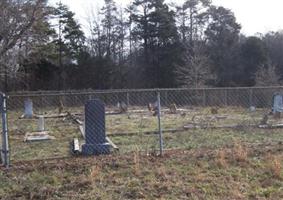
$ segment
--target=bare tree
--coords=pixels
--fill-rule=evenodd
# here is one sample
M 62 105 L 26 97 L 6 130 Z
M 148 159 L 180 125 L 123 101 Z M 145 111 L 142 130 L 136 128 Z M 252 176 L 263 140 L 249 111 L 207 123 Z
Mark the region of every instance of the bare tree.
M 32 27 L 36 22 L 43 18 L 47 14 L 41 10 L 46 5 L 46 0 L 1 0 L 0 3 L 0 58 L 0 71 L 2 79 L 4 76 L 4 90 L 7 90 L 8 85 L 7 80 L 10 73 L 18 69 L 18 63 L 17 61 L 19 57 L 16 52 L 18 52 L 21 48 L 21 44 L 22 40 L 25 35 Z
M 256 76 L 255 78 L 257 87 L 258 86 L 275 86 L 280 84 L 280 76 L 276 69 L 276 66 L 271 64 L 270 64 L 266 66 L 260 66 L 259 70 L 256 72 Z
M 42 8 L 46 0 L 17 0 L 19 1 L 11 0 L 1 0 L 0 5 L 1 12 L 0 17 L 1 21 L 0 22 L 1 27 L 0 32 L 0 58 L 8 51 L 17 45 L 17 44 L 26 31 L 28 31 L 36 21 L 44 17 L 44 13 L 42 12 Z
M 193 55 L 192 55 L 188 53 L 184 56 L 184 64 L 176 67 L 176 79 L 178 83 L 179 84 L 183 87 L 195 88 L 199 88 L 205 86 L 206 81 L 213 77 L 211 71 L 210 73 L 210 68 L 209 57 L 203 53 L 203 51 L 200 46 L 195 46 Z

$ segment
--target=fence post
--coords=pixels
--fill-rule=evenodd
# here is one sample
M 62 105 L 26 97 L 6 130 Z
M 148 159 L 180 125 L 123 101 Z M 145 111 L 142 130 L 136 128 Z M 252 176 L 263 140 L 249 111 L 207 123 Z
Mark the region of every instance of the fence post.
M 2 118 L 2 144 L 1 155 L 1 159 L 5 167 L 8 168 L 10 164 L 9 155 L 9 148 L 8 135 L 8 131 L 7 114 L 6 95 L 0 93 L 0 111 Z
M 202 101 L 203 105 L 203 107 L 206 107 L 206 92 L 205 91 L 207 90 L 203 89 L 203 95 L 202 99 L 203 103 Z
M 126 93 L 127 103 L 128 108 L 130 105 L 130 96 L 129 92 Z
M 168 106 L 169 105 L 168 102 L 168 91 L 166 89 L 165 94 L 165 105 Z
M 254 106 L 253 103 L 253 89 L 250 89 L 249 94 L 249 107 Z
M 159 137 L 159 142 L 160 156 L 164 155 L 163 154 L 163 138 L 162 134 L 161 119 L 161 109 L 160 96 L 160 92 L 157 92 L 157 96 L 158 110 L 158 121 Z
M 229 106 L 228 105 L 228 92 L 226 88 L 224 92 L 225 92 L 225 107 Z

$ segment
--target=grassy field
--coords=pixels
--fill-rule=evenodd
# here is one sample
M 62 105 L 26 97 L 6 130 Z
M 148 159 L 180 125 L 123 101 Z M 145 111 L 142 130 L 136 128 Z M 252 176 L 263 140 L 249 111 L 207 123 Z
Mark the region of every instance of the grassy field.
M 162 112 L 162 130 L 181 130 L 181 132 L 173 133 L 169 131 L 164 133 L 164 144 L 166 149 L 176 148 L 187 149 L 193 148 L 197 145 L 205 147 L 217 146 L 228 143 L 235 138 L 239 140 L 243 138 L 251 142 L 258 137 L 261 139 L 266 137 L 261 135 L 267 130 L 250 130 L 249 125 L 258 124 L 262 117 L 264 110 L 258 110 L 252 113 L 243 108 L 232 108 L 219 108 L 217 116 L 210 114 L 210 108 L 183 108 L 178 114 L 169 114 L 167 110 Z M 70 142 L 75 138 L 82 140 L 78 125 L 73 122 L 69 117 L 61 118 L 49 118 L 45 120 L 46 128 L 56 139 L 51 141 L 32 143 L 23 142 L 26 133 L 36 131 L 37 129 L 37 119 L 19 119 L 23 112 L 20 111 L 9 112 L 9 128 L 11 155 L 11 161 L 18 161 L 53 158 L 70 156 Z M 110 115 L 106 115 L 106 128 L 107 134 L 111 139 L 120 149 L 121 153 L 131 152 L 135 150 L 154 151 L 158 148 L 158 136 L 153 134 L 145 134 L 145 132 L 153 132 L 158 130 L 157 119 L 144 108 L 132 108 L 128 114 Z M 224 125 L 241 125 L 236 132 L 231 129 L 215 131 L 207 127 L 223 126 Z M 82 120 L 83 107 L 78 108 L 69 108 L 68 111 L 72 113 L 78 113 L 77 117 Z M 195 124 L 206 129 L 182 130 L 185 125 Z M 55 109 L 47 109 L 36 112 L 43 114 L 55 114 L 59 111 Z M 279 121 L 269 120 L 270 123 L 280 123 Z M 138 110 L 142 112 L 134 112 Z M 216 118 L 221 116 L 221 119 Z
M 196 147 L 189 150 L 178 150 L 166 151 L 163 157 L 159 157 L 138 152 L 138 151 L 126 154 L 121 154 L 92 158 L 73 158 L 53 160 L 22 162 L 15 163 L 10 170 L 1 169 L 0 174 L 0 193 L 1 199 L 228 199 L 283 199 L 282 158 L 282 142 L 256 143 L 252 144 L 236 141 L 231 146 L 223 145 L 217 148 L 201 147 Z
M 36 120 L 18 119 L 20 112 L 14 112 L 9 115 L 9 121 L 12 167 L 8 170 L 1 168 L 0 173 L 0 199 L 124 199 L 246 199 L 283 199 L 283 131 L 279 129 L 256 129 L 245 125 L 234 129 L 192 129 L 173 133 L 169 132 L 164 133 L 164 146 L 167 150 L 162 157 L 157 156 L 158 142 L 158 135 L 152 134 L 144 134 L 145 131 L 157 131 L 157 119 L 148 113 L 125 115 L 116 115 L 106 116 L 107 132 L 111 134 L 110 138 L 121 150 L 108 156 L 92 158 L 72 157 L 70 153 L 70 141 L 75 137 L 80 137 L 79 128 L 69 119 L 46 119 L 46 126 L 56 139 L 48 142 L 32 143 L 24 143 L 23 139 L 26 132 L 36 130 Z M 219 109 L 219 115 L 229 116 L 222 120 L 214 120 L 209 113 L 209 108 L 201 110 L 188 111 L 185 116 L 168 114 L 163 113 L 162 123 L 164 129 L 178 129 L 191 122 L 195 115 L 201 116 L 194 122 L 209 120 L 214 126 L 232 124 L 252 124 L 261 119 L 263 111 L 259 111 L 251 114 L 245 110 L 236 109 Z M 136 132 L 131 135 L 121 135 L 118 133 L 131 133 Z M 271 119 L 269 123 L 281 123 Z

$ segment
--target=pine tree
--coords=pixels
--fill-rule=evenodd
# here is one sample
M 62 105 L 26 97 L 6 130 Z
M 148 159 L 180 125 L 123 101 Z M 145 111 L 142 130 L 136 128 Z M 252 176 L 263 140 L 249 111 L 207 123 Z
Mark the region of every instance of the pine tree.
M 216 86 L 233 86 L 235 78 L 234 77 L 237 73 L 238 69 L 237 68 L 238 63 L 235 61 L 238 53 L 237 48 L 239 40 L 239 35 L 241 27 L 237 22 L 233 12 L 223 7 L 219 7 L 211 6 L 209 10 L 209 23 L 205 32 L 207 38 L 208 50 L 213 63 L 213 70 L 216 74 Z
M 183 43 L 188 44 L 186 45 L 192 48 L 193 48 L 194 42 L 195 41 L 201 40 L 204 34 L 204 28 L 208 21 L 206 20 L 208 19 L 207 12 L 211 4 L 210 0 L 186 0 L 183 4 L 182 6 L 178 6 L 176 7 L 177 11 L 177 16 L 176 16 L 179 26 L 179 32 L 180 32 Z
M 67 60 L 71 60 L 76 61 L 80 53 L 83 49 L 84 48 L 85 38 L 84 33 L 81 29 L 81 25 L 77 23 L 74 17 L 75 15 L 76 14 L 69 10 L 69 8 L 61 3 L 59 3 L 57 8 L 56 9 L 56 13 L 55 15 L 57 19 L 58 17 L 59 22 L 58 27 L 59 37 L 57 42 L 61 52 L 64 57 L 65 55 Z
M 116 40 L 118 36 L 117 35 L 117 25 L 118 21 L 117 16 L 118 16 L 117 9 L 115 2 L 112 0 L 105 0 L 105 5 L 101 10 L 101 14 L 103 17 L 102 21 L 102 25 L 104 32 L 106 40 L 106 53 L 107 57 L 109 57 L 115 59 L 116 53 L 117 53 L 116 46 L 117 40 Z
M 133 30 L 133 34 L 137 39 L 142 41 L 143 52 L 141 60 L 143 64 L 145 80 L 147 80 L 147 87 L 172 87 L 174 84 L 174 64 L 172 64 L 178 60 L 179 48 L 179 39 L 174 17 L 175 13 L 169 9 L 168 5 L 164 3 L 164 0 L 137 0 L 132 3 L 134 7 L 137 12 L 133 16 L 133 21 L 135 26 Z
M 58 29 L 58 40 L 54 42 L 56 42 L 58 47 L 58 64 L 60 72 L 59 73 L 59 86 L 58 84 L 59 89 L 66 89 L 67 83 L 67 77 L 73 77 L 67 74 L 74 70 L 69 67 L 77 64 L 79 57 L 83 50 L 84 46 L 85 38 L 84 34 L 79 25 L 74 18 L 74 12 L 70 11 L 68 7 L 60 2 L 57 7 L 55 11 L 55 17 L 59 20 Z M 68 64 L 68 68 L 66 68 L 67 66 Z M 71 82 L 73 81 L 68 81 Z

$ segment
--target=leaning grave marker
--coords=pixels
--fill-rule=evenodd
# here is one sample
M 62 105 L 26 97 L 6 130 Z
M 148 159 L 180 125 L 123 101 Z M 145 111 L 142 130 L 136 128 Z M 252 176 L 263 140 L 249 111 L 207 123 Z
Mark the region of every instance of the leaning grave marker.
M 86 103 L 85 108 L 85 144 L 82 145 L 82 154 L 85 155 L 92 155 L 109 154 L 111 145 L 107 142 L 106 138 L 105 129 L 105 107 L 103 103 L 99 100 L 95 99 L 96 100 L 90 100 Z

